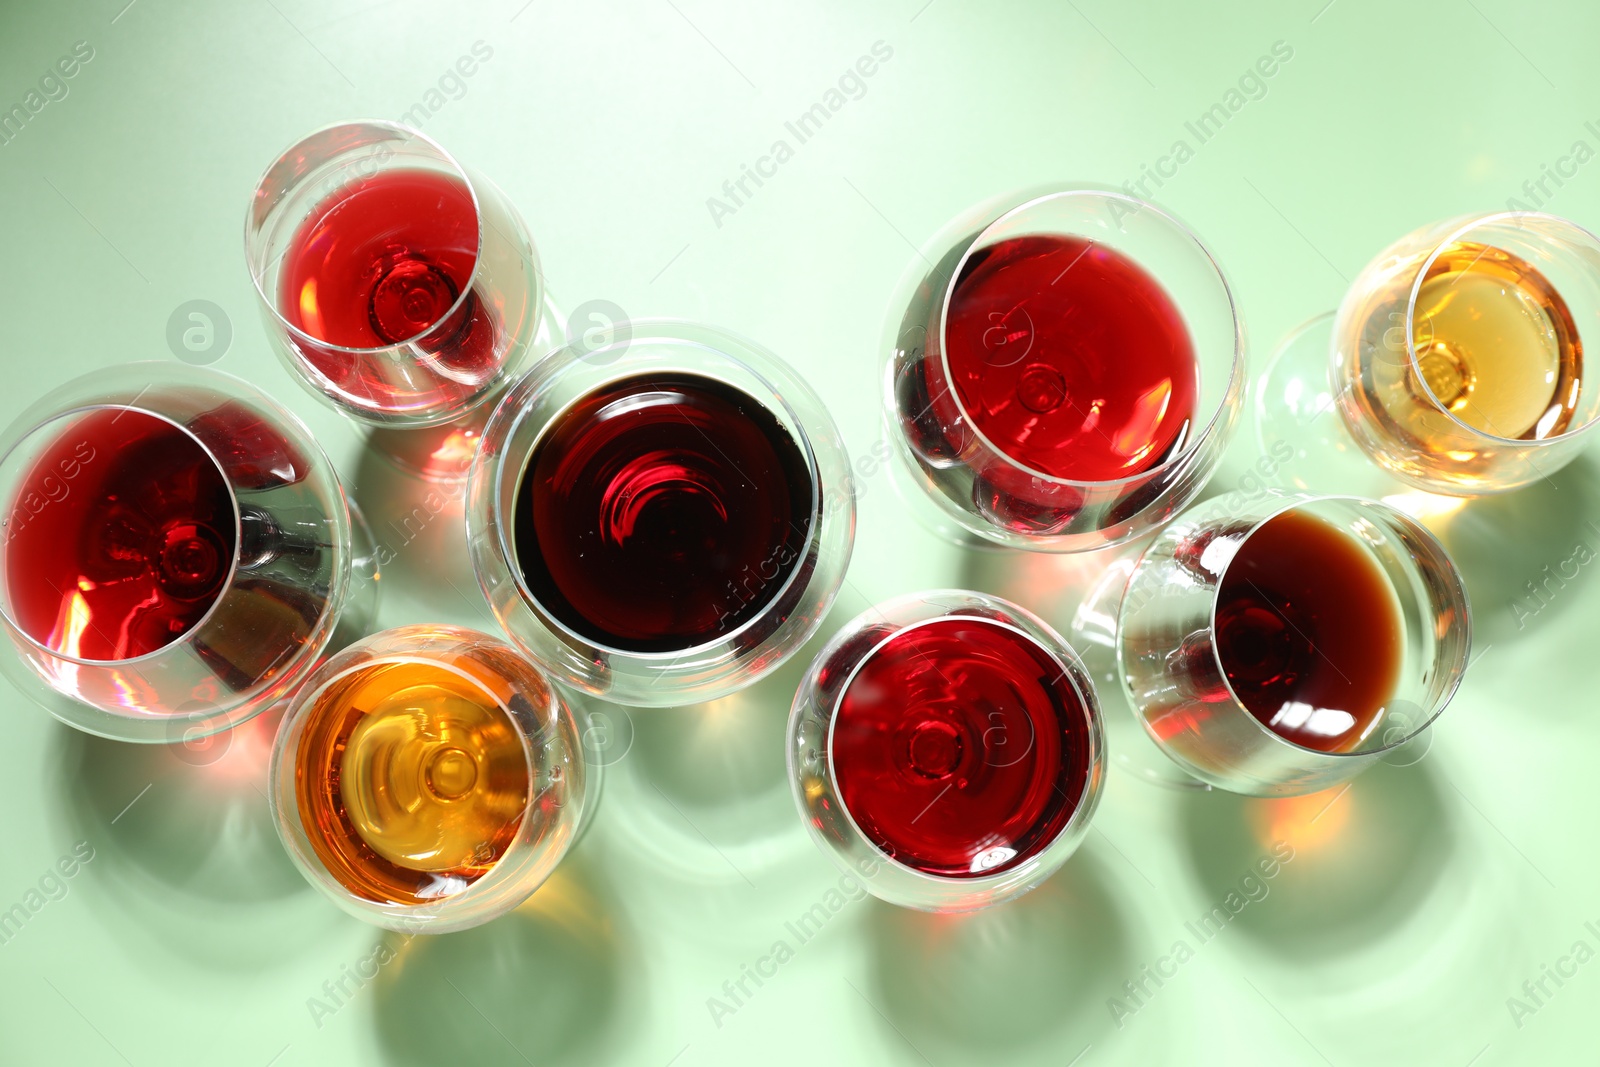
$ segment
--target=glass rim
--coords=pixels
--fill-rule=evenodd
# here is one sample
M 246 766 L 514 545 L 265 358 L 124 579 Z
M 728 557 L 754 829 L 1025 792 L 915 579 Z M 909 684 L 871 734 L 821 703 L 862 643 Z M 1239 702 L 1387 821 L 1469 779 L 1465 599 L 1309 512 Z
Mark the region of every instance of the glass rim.
M 483 207 L 476 181 L 455 156 L 427 134 L 399 122 L 383 119 L 355 119 L 327 124 L 308 132 L 279 153 L 262 173 L 255 186 L 246 220 L 245 237 L 248 264 L 253 286 L 262 304 L 274 318 L 275 324 L 295 339 L 323 351 L 354 356 L 373 356 L 415 345 L 460 311 L 471 296 L 482 269 L 485 240 Z M 385 345 L 357 347 L 336 344 L 322 340 L 288 321 L 280 310 L 277 300 L 266 293 L 263 287 L 265 268 L 259 269 L 251 250 L 254 234 L 260 231 L 254 216 L 255 198 L 269 178 L 297 149 L 318 137 L 343 128 L 376 127 L 398 135 L 401 141 L 421 141 L 435 152 L 467 189 L 472 201 L 477 241 L 472 269 L 452 304 L 425 328 L 410 337 Z
M 95 403 L 74 406 L 48 416 L 26 431 L 0 458 L 0 466 L 11 459 L 20 447 L 45 428 L 66 418 L 101 410 L 131 411 L 157 419 L 184 434 L 200 449 L 214 467 L 227 489 L 233 516 L 234 546 L 226 576 L 204 614 L 176 638 L 140 656 L 117 659 L 91 659 L 60 652 L 38 640 L 15 619 L 11 609 L 9 587 L 0 601 L 0 615 L 15 637 L 19 637 L 44 656 L 61 663 L 103 669 L 144 664 L 176 652 L 189 645 L 220 608 L 225 593 L 231 588 L 238 571 L 242 533 L 241 509 L 236 489 L 216 455 L 188 427 L 161 413 L 131 404 Z M 197 718 L 197 712 L 147 713 L 138 717 L 165 718 Z M 214 715 L 215 710 L 206 711 L 205 718 Z
M 1508 210 L 1473 215 L 1462 218 L 1446 235 L 1433 244 L 1411 283 L 1405 314 L 1407 368 L 1415 376 L 1433 410 L 1447 418 L 1458 431 L 1508 449 L 1527 451 L 1560 442 L 1575 440 L 1600 422 L 1600 411 L 1593 415 L 1583 424 L 1546 437 L 1533 439 L 1509 438 L 1471 425 L 1449 410 L 1441 403 L 1422 372 L 1415 342 L 1416 308 L 1422 286 L 1436 260 L 1464 236 L 1472 231 L 1512 219 L 1519 230 L 1523 219 L 1535 219 L 1573 230 L 1594 249 L 1600 252 L 1600 238 L 1583 226 L 1565 217 L 1545 212 Z
M 1083 185 L 1037 194 L 996 216 L 970 239 L 966 249 L 952 270 L 939 306 L 939 358 L 950 396 L 967 429 L 986 451 L 1012 468 L 1047 484 L 1077 489 L 1118 489 L 1142 484 L 1189 461 L 1216 430 L 1227 412 L 1229 396 L 1234 394 L 1246 372 L 1244 327 L 1236 298 L 1219 261 L 1208 246 L 1190 227 L 1156 204 L 1110 188 Z M 1075 197 L 1086 197 L 1122 201 L 1134 206 L 1130 213 L 1153 212 L 1202 253 L 1221 286 L 1233 326 L 1233 353 L 1229 375 L 1219 399 L 1203 425 L 1177 453 L 1148 468 L 1122 478 L 1100 481 L 1087 481 L 1054 476 L 1018 461 L 993 443 L 977 426 L 955 387 L 949 364 L 949 346 L 945 343 L 950 302 L 965 265 L 974 253 L 982 250 L 984 239 L 1003 223 L 1046 202 Z
M 1077 696 L 1088 733 L 1092 740 L 1100 712 L 1094 693 L 1084 694 L 1068 665 L 1057 652 L 1035 636 L 1007 622 L 969 613 L 975 608 L 970 603 L 953 611 L 897 626 L 867 650 L 842 683 L 827 712 L 827 773 L 839 800 L 838 808 L 857 839 L 871 850 L 874 860 L 927 882 L 949 888 L 961 887 L 978 892 L 1011 882 L 1074 829 L 1095 784 L 1095 752 L 1090 753 L 1088 772 L 1082 789 L 1072 801 L 1072 810 L 1058 831 L 1021 862 L 967 876 L 933 874 L 913 867 L 888 853 L 862 829 L 843 797 L 834 761 L 835 726 L 843 700 L 862 668 L 888 644 L 906 632 L 950 619 L 963 619 L 991 625 L 1018 635 L 1046 653 Z M 1002 601 L 1007 609 L 1019 611 L 1025 620 L 1058 637 L 1058 644 L 1075 656 L 1075 650 L 1049 626 L 1021 606 L 990 594 L 977 594 L 985 600 Z M 961 597 L 971 601 L 975 591 L 955 588 L 920 590 L 907 599 L 925 600 L 940 597 Z M 835 635 L 830 647 L 846 635 L 853 635 L 878 609 L 873 606 Z M 1104 741 L 1097 748 L 1103 753 Z
M 1238 554 L 1237 548 L 1217 576 L 1217 589 L 1211 595 L 1207 616 L 1208 630 L 1211 636 L 1211 658 L 1229 698 L 1264 736 L 1304 753 L 1343 759 L 1377 756 L 1395 750 L 1420 736 L 1443 712 L 1453 698 L 1465 676 L 1472 640 L 1472 623 L 1467 591 L 1458 570 L 1451 569 L 1453 592 L 1461 607 L 1461 626 L 1464 630 L 1463 662 L 1450 670 L 1450 679 L 1432 709 L 1428 709 L 1422 721 L 1399 740 L 1372 748 L 1343 751 L 1329 751 L 1302 745 L 1278 733 L 1254 715 L 1239 697 L 1221 661 L 1221 654 L 1215 639 L 1217 607 L 1222 583 Z M 1239 543 L 1240 548 L 1267 523 L 1291 511 L 1322 503 L 1351 504 L 1364 508 L 1379 508 L 1388 519 L 1398 519 L 1414 533 L 1423 535 L 1432 548 L 1448 561 L 1448 554 L 1436 536 L 1413 517 L 1381 501 L 1348 494 L 1303 494 L 1291 498 L 1252 524 Z M 1393 584 L 1385 578 L 1385 584 L 1393 594 Z M 1348 537 L 1348 531 L 1340 526 L 1340 532 Z M 1387 698 L 1383 706 L 1386 711 L 1389 703 Z
M 583 646 L 638 665 L 675 664 L 697 654 L 716 651 L 737 641 L 738 637 L 762 622 L 766 609 L 790 592 L 803 569 L 792 565 L 783 583 L 765 599 L 765 607 L 735 629 L 698 644 L 670 650 L 643 652 L 619 648 L 578 633 L 557 617 L 529 589 L 513 545 L 508 540 L 514 533 L 515 498 L 508 505 L 501 490 L 511 453 L 502 450 L 489 472 L 490 508 L 495 527 L 495 543 L 514 580 L 520 601 L 547 627 Z M 811 485 L 812 506 L 808 514 L 804 543 L 808 548 L 820 542 L 827 517 L 818 459 L 804 420 L 761 367 L 704 341 L 681 336 L 643 337 L 634 332 L 623 345 L 624 349 L 656 341 L 706 352 L 737 365 L 762 383 L 794 426 L 804 456 Z M 630 374 L 610 373 L 626 369 L 630 357 L 625 350 L 597 384 L 587 387 L 548 417 L 520 459 L 516 482 L 519 492 L 528 466 L 541 441 L 572 407 L 608 384 L 626 379 Z M 594 349 L 559 364 L 555 362 L 577 344 L 576 339 L 551 352 L 513 384 L 491 417 L 491 422 L 524 384 L 539 375 L 555 378 L 620 342 Z M 665 318 L 627 321 L 630 327 L 666 328 L 689 327 L 729 339 L 788 371 L 781 361 L 745 337 L 728 330 L 684 319 Z M 511 419 L 507 432 L 508 439 L 531 413 L 525 404 Z M 810 392 L 809 386 L 795 373 L 795 383 Z M 765 408 L 774 406 L 761 397 L 753 398 Z M 747 393 L 746 389 L 731 382 L 723 382 Z M 702 371 L 685 372 L 711 376 Z M 487 425 L 480 439 L 488 435 Z M 811 398 L 821 403 L 812 391 Z
M 277 824 L 290 823 L 294 844 L 288 851 L 299 866 L 315 868 L 317 882 L 366 914 L 395 918 L 417 915 L 442 916 L 459 909 L 451 905 L 477 890 L 480 897 L 517 875 L 514 864 L 501 866 L 508 857 L 533 846 L 527 835 L 531 814 L 536 806 L 538 769 L 532 738 L 513 712 L 491 689 L 474 676 L 423 651 L 389 653 L 350 664 L 330 673 L 313 688 L 303 684 L 289 699 L 283 720 L 275 736 L 269 763 L 269 804 Z M 490 699 L 510 721 L 523 753 L 529 784 L 527 800 L 518 814 L 514 837 L 490 869 L 456 893 L 414 903 L 380 900 L 353 892 L 334 875 L 314 848 L 303 848 L 299 839 L 313 840 L 299 811 L 300 792 L 294 783 L 283 786 L 285 769 L 299 782 L 298 745 L 309 722 L 309 712 L 332 684 L 366 670 L 382 666 L 423 662 L 461 678 Z M 475 641 L 490 640 L 510 653 L 517 651 L 502 639 L 474 629 L 446 624 L 422 624 L 426 628 L 468 632 Z M 554 683 L 540 671 L 553 702 L 561 700 Z M 369 635 L 373 637 L 410 627 L 403 626 Z M 286 790 L 293 803 L 286 805 L 279 792 Z M 296 751 L 288 751 L 292 734 Z M 582 758 L 581 745 L 575 757 Z

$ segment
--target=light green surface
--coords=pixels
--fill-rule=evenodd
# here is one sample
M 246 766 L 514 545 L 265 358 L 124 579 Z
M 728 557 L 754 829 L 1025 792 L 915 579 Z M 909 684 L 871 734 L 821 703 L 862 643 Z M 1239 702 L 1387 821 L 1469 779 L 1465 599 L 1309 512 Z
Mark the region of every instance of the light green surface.
M 1600 951 L 1594 847 L 1597 568 L 1585 566 L 1520 628 L 1510 604 L 1527 581 L 1599 541 L 1600 482 L 1592 456 L 1545 485 L 1461 511 L 1447 532 L 1477 595 L 1481 656 L 1420 765 L 1377 768 L 1334 802 L 1271 803 L 1165 792 L 1113 775 L 1093 833 L 1062 874 L 1020 902 L 972 918 L 934 918 L 852 901 L 803 946 L 785 928 L 837 880 L 798 823 L 782 774 L 783 720 L 799 666 L 715 708 L 637 714 L 635 745 L 612 773 L 598 823 L 564 871 L 521 912 L 475 932 L 410 945 L 333 1015 L 315 1019 L 307 1000 L 370 956 L 381 934 L 343 916 L 302 883 L 279 848 L 260 791 L 268 734 L 246 729 L 210 767 L 71 734 L 13 695 L 3 710 L 0 910 L 20 900 L 80 840 L 95 856 L 0 952 L 0 1062 L 7 1064 L 316 1064 L 1149 1063 L 1469 1064 L 1594 1062 L 1600 962 L 1587 962 L 1518 1027 L 1506 1001 L 1581 940 Z M 1482 0 L 1211 5 L 909 1 L 787 6 L 684 0 L 464 4 L 137 0 L 45 5 L 9 0 L 0 16 L 0 105 L 9 106 L 80 39 L 95 56 L 0 154 L 0 311 L 6 324 L 1 419 L 66 377 L 132 358 L 168 358 L 166 320 L 185 300 L 215 300 L 233 320 L 233 346 L 216 366 L 262 383 L 310 421 L 399 557 L 385 577 L 384 624 L 440 620 L 490 628 L 449 512 L 402 547 L 381 465 L 361 458 L 359 433 L 292 383 L 265 346 L 240 248 L 244 204 L 263 165 L 306 130 L 343 118 L 406 114 L 479 39 L 494 54 L 423 127 L 505 189 L 529 222 L 555 297 L 567 308 L 604 296 L 633 314 L 699 317 L 748 333 L 798 365 L 825 397 L 856 456 L 879 440 L 874 348 L 888 291 L 917 244 L 963 207 L 994 192 L 1056 178 L 1122 183 L 1185 139 L 1195 150 L 1158 196 L 1211 242 L 1238 290 L 1259 372 L 1279 335 L 1331 305 L 1371 254 L 1420 222 L 1501 205 L 1581 140 L 1600 150 L 1599 8 L 1578 2 L 1517 7 Z M 834 622 L 901 591 L 970 582 L 1033 606 L 1056 623 L 1082 561 L 962 556 L 912 527 L 883 472 L 865 479 L 855 559 Z M 878 40 L 894 55 L 749 201 L 716 224 L 705 201 L 771 147 Z M 1215 940 L 1203 945 L 1187 930 L 1287 834 L 1296 856 Z M 1185 129 L 1280 40 L 1294 55 L 1205 145 Z M 1195 952 L 1137 1013 L 1114 1023 L 1106 1001 L 1183 938 Z M 784 938 L 796 954 L 734 1013 L 715 1020 L 706 1002 Z M 1600 225 L 1600 164 L 1587 163 L 1554 195 L 1549 209 Z M 1215 486 L 1233 489 L 1257 452 L 1246 424 Z

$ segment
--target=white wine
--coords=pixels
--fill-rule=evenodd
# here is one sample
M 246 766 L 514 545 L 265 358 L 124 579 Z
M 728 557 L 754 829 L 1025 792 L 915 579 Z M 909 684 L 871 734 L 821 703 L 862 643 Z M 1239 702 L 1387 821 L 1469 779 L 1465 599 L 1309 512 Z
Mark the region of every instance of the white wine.
M 469 655 L 454 654 L 444 658 L 381 662 L 355 670 L 317 695 L 297 752 L 299 816 L 321 861 L 352 894 L 381 902 L 418 903 L 466 886 L 488 872 L 516 838 L 533 786 L 519 729 L 494 693 L 508 691 L 510 683 L 488 664 Z
M 1559 435 L 1571 425 L 1580 381 L 1582 350 L 1568 307 L 1553 286 L 1531 265 L 1505 251 L 1472 242 L 1458 242 L 1434 260 L 1418 291 L 1412 329 L 1417 365 L 1408 378 L 1409 391 L 1423 403 L 1429 403 L 1428 393 L 1417 387 L 1424 382 L 1439 406 L 1475 429 L 1506 439 L 1536 440 Z
M 1375 260 L 1344 299 L 1335 328 L 1335 376 L 1340 414 L 1360 447 L 1391 472 L 1429 491 L 1474 495 L 1529 483 L 1559 463 L 1533 465 L 1533 443 L 1551 442 L 1584 424 L 1579 405 L 1593 406 L 1582 390 L 1583 350 L 1574 315 L 1554 284 L 1529 261 L 1489 241 L 1453 240 L 1437 252 L 1408 240 Z

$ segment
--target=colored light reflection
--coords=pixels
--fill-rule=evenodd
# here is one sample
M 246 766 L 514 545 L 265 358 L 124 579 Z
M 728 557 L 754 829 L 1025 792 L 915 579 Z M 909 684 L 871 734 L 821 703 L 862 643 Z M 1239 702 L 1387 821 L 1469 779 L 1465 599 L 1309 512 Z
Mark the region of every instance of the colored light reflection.
M 1279 841 L 1288 841 L 1297 849 L 1317 850 L 1339 840 L 1352 818 L 1355 800 L 1347 795 L 1351 787 L 1347 784 L 1308 795 L 1275 799 L 1263 802 L 1258 818 L 1257 839 L 1267 846 Z
M 1428 493 L 1423 491 L 1408 491 L 1382 496 L 1382 502 L 1397 510 L 1436 529 L 1448 525 L 1447 521 L 1466 505 L 1467 498 Z

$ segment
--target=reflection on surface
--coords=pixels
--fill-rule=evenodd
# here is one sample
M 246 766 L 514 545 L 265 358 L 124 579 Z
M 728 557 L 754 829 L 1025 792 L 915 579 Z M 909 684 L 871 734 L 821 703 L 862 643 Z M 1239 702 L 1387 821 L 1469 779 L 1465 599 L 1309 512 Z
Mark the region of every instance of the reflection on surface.
M 808 847 L 790 792 L 785 761 L 787 721 L 794 695 L 812 660 L 832 634 L 867 606 L 846 586 L 817 634 L 772 674 L 749 687 L 721 699 L 680 708 L 629 710 L 634 736 L 632 747 L 614 769 L 606 817 L 630 837 L 629 847 L 651 854 L 671 869 L 738 880 L 755 877 L 758 871 L 798 847 Z M 593 706 L 616 714 L 614 707 L 595 702 Z
M 624 1010 L 629 993 L 622 963 L 628 941 L 583 863 L 569 859 L 524 905 L 489 924 L 459 933 L 430 936 L 386 935 L 394 957 L 382 965 L 378 979 L 375 1027 L 387 1062 L 402 1067 L 437 1067 L 444 1064 L 506 1065 L 607 1063 L 610 1050 L 630 1044 L 642 1012 Z
M 924 1056 L 936 1062 L 968 1062 L 1024 1048 L 1046 1038 L 1060 1055 L 1052 1060 L 1066 1064 L 1086 1045 L 1098 1042 L 1114 1024 L 1105 1006 L 1105 994 L 1138 969 L 1120 910 L 1107 890 L 1104 876 L 1095 858 L 1081 851 L 1054 877 L 1014 902 L 963 915 L 935 915 L 870 901 L 873 984 L 865 991 Z
M 376 427 L 369 432 L 366 439 L 367 447 L 409 475 L 447 487 L 464 479 L 476 453 L 483 430 L 499 398 L 497 393 L 457 420 L 432 427 Z
M 1456 846 L 1454 827 L 1436 782 L 1424 764 L 1401 767 L 1379 762 L 1349 784 L 1304 797 L 1252 798 L 1218 791 L 1188 799 L 1183 815 L 1184 842 L 1207 903 L 1222 903 L 1284 841 L 1294 853 L 1265 884 L 1267 895 L 1244 906 L 1228 921 L 1270 951 L 1294 958 L 1329 956 L 1357 950 L 1402 925 L 1424 904 Z
M 1079 603 L 1112 564 L 1125 556 L 1142 551 L 1150 539 L 1141 537 L 1132 544 L 1083 553 L 1053 554 L 1038 552 L 1010 552 L 1002 554 L 974 551 L 963 552 L 960 563 L 960 582 L 963 587 L 986 591 L 1012 601 L 1039 616 L 1060 633 L 1066 634 Z
M 62 727 L 57 732 L 58 788 L 75 837 L 91 842 L 97 857 L 86 867 L 87 881 L 103 891 L 91 895 L 96 908 L 108 912 L 108 922 L 131 936 L 147 937 L 216 966 L 246 967 L 263 960 L 291 958 L 339 916 L 323 904 L 291 863 L 278 838 L 264 791 L 272 741 L 281 713 L 275 710 L 211 739 L 186 745 L 129 744 L 95 737 Z

